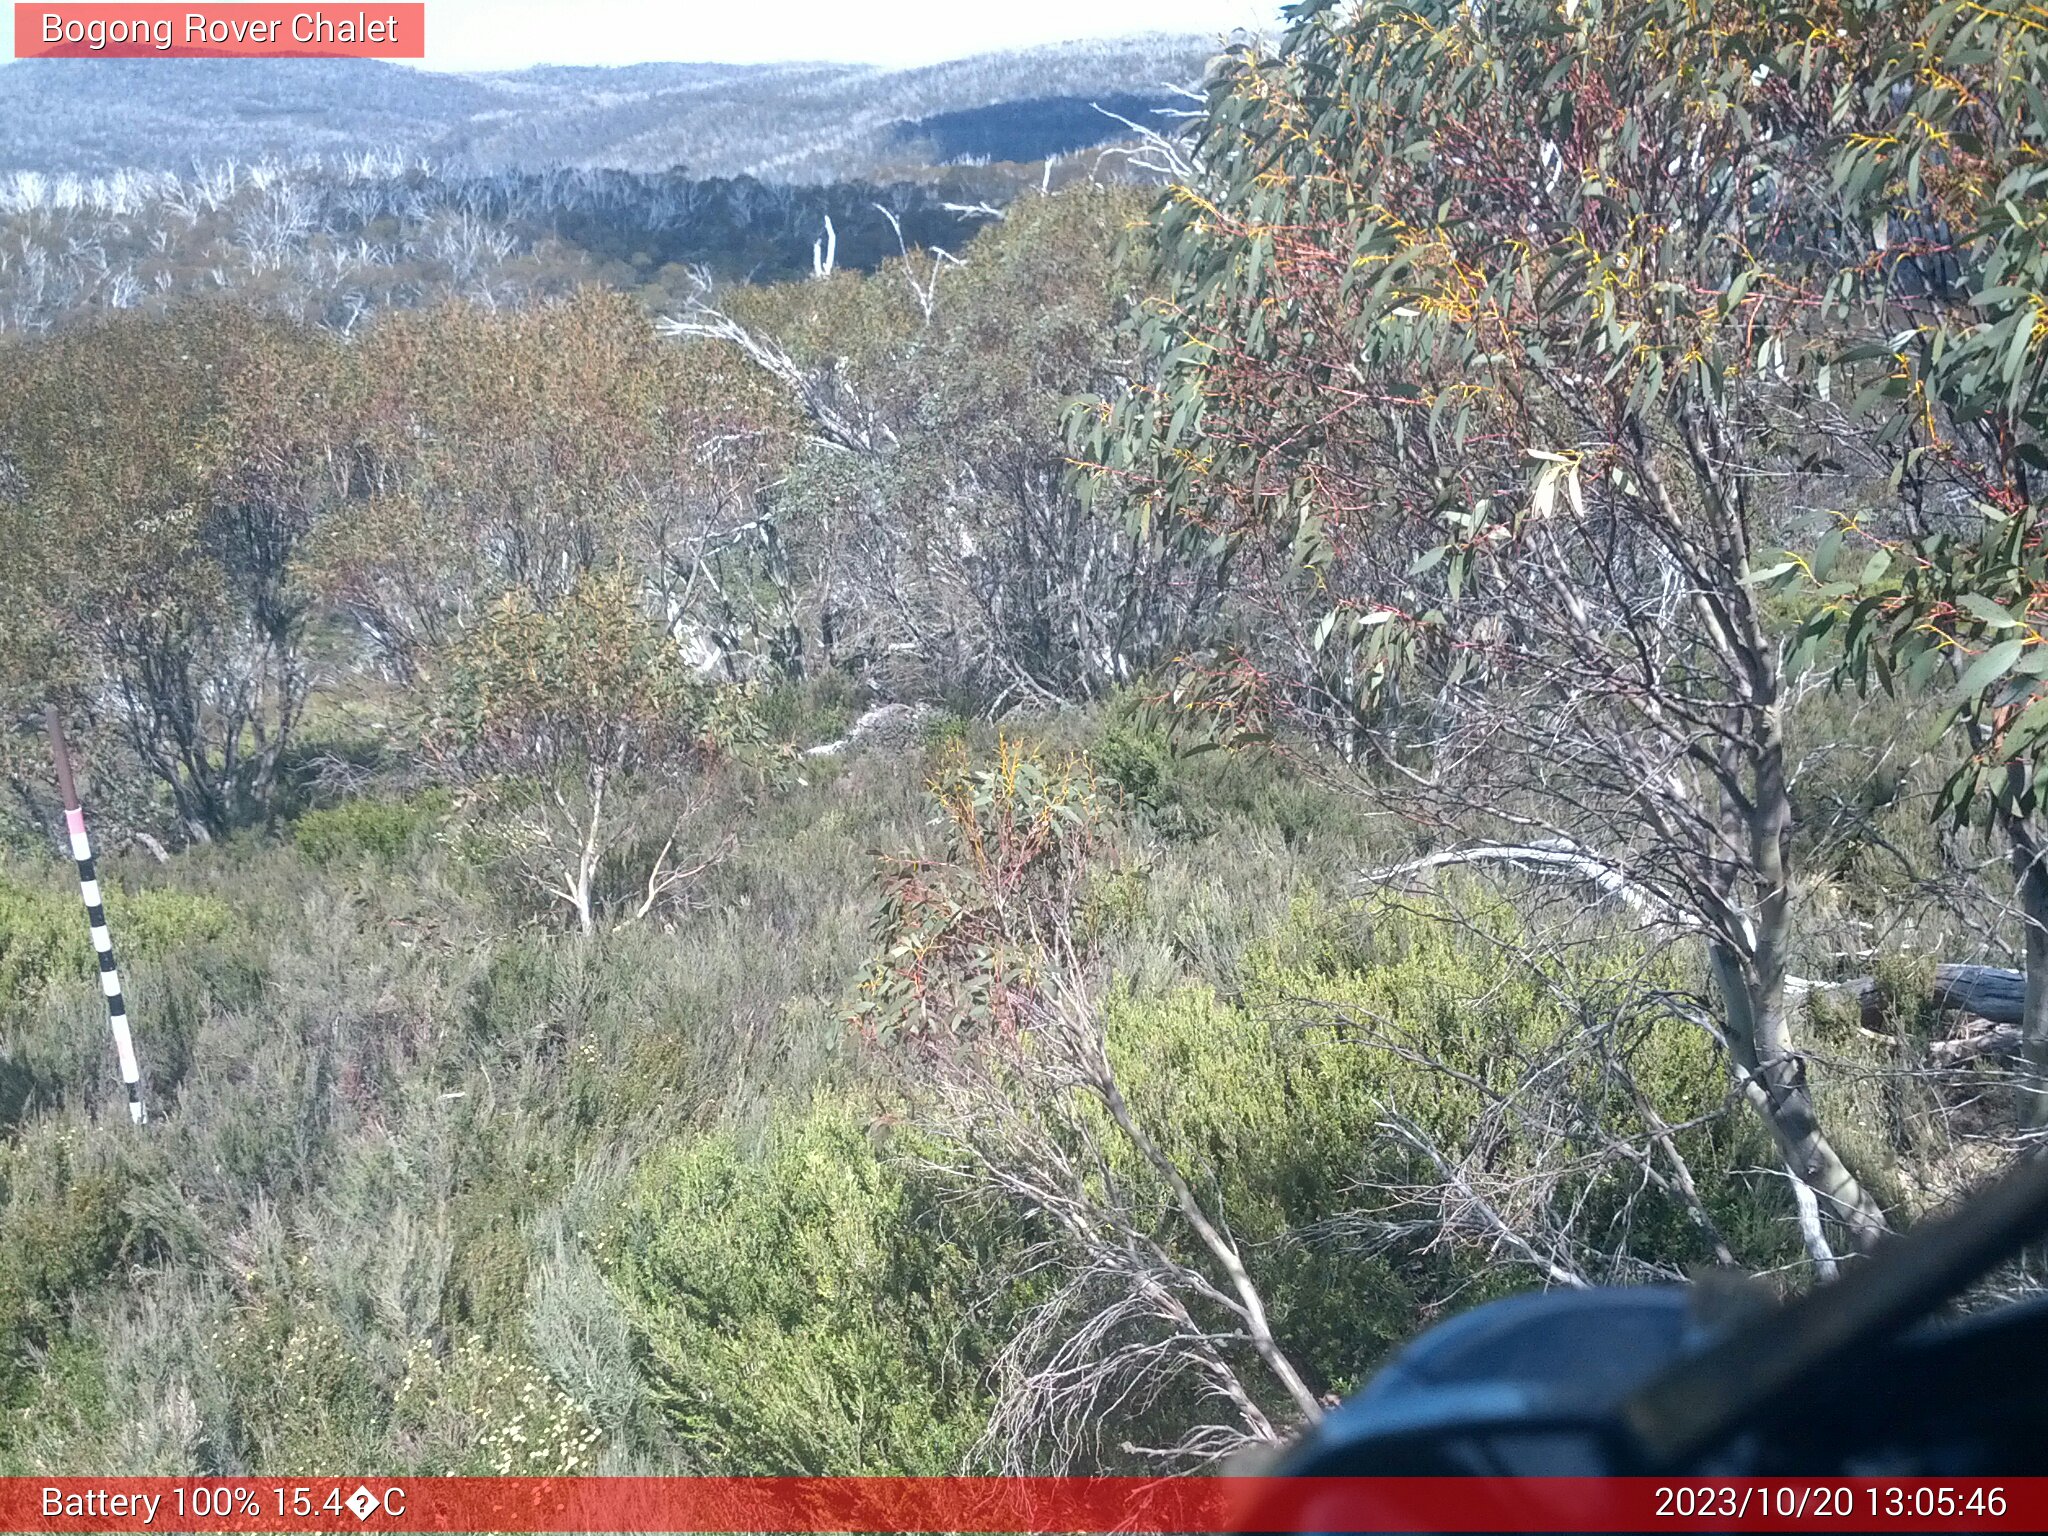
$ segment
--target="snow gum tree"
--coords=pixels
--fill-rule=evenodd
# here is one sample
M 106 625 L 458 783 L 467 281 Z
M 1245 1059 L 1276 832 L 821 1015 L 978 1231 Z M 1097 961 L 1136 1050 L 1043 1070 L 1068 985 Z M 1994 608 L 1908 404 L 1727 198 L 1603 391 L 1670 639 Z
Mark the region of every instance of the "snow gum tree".
M 1794 1027 L 1792 782 L 1784 720 L 1800 656 L 1759 590 L 1800 507 L 1841 491 L 1855 370 L 1840 340 L 1882 327 L 1882 307 L 1857 280 L 1858 242 L 1841 237 L 1838 156 L 1887 106 L 1861 88 L 1896 25 L 1874 7 L 1638 0 L 1383 3 L 1298 5 L 1278 55 L 1240 54 L 1217 81 L 1192 180 L 1171 190 L 1155 217 L 1158 295 L 1139 319 L 1150 375 L 1070 415 L 1071 445 L 1097 504 L 1226 554 L 1232 581 L 1231 634 L 1185 666 L 1176 698 L 1206 732 L 1242 741 L 1287 723 L 1314 734 L 1432 823 L 1485 831 L 1489 856 L 1542 858 L 1625 900 L 1645 923 L 1705 946 L 1713 999 L 1698 1011 L 1798 1182 L 1858 1248 L 1883 1235 L 1888 1218 L 1822 1127 Z

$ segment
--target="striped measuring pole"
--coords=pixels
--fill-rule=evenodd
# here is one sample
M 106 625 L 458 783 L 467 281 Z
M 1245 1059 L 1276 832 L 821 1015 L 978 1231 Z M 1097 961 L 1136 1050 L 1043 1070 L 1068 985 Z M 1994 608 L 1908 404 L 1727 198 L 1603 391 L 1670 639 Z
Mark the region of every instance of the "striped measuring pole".
M 60 720 L 55 707 L 47 707 L 46 718 L 69 837 L 107 1006 L 121 1078 L 126 1088 L 130 1118 L 138 1125 L 147 1119 L 140 1089 L 140 1073 L 93 857 Z

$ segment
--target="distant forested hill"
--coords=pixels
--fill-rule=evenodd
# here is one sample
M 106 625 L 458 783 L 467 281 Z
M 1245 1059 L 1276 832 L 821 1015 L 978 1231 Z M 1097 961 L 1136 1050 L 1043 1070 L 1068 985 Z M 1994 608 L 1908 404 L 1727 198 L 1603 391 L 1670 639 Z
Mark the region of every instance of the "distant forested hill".
M 609 168 L 814 182 L 893 175 L 929 159 L 1035 160 L 1119 137 L 1125 130 L 1092 107 L 1098 101 L 1127 116 L 1199 78 L 1216 39 L 1150 35 L 1117 41 L 1065 44 L 903 70 L 839 64 L 752 66 L 652 64 L 616 69 L 542 67 L 509 74 L 448 76 L 376 61 L 36 60 L 0 65 L 0 169 L 86 174 L 125 169 L 190 171 L 194 166 L 383 148 L 466 169 Z
M 1043 96 L 942 113 L 900 124 L 896 134 L 905 143 L 920 145 L 933 160 L 1036 161 L 1081 150 L 1126 133 L 1125 123 L 1154 124 L 1159 113 L 1187 109 L 1187 98 L 1155 93 L 1105 93 L 1099 96 Z

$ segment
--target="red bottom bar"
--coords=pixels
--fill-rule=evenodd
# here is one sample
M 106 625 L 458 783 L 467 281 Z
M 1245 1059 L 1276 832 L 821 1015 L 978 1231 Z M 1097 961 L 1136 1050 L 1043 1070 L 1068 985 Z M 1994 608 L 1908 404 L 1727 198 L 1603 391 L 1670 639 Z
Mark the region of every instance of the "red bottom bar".
M 817 1532 L 1222 1533 L 1294 1531 L 1367 1532 L 1877 1531 L 1882 1530 L 2048 1532 L 2048 1479 L 1907 1479 L 1397 1478 L 1375 1479 L 1176 1478 L 288 1478 L 0 1478 L 0 1532 Z

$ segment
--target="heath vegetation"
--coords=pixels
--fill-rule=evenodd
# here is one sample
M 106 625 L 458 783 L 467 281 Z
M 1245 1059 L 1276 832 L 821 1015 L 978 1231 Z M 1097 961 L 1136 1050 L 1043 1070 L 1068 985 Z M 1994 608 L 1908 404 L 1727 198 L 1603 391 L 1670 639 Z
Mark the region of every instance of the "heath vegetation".
M 1506 1291 L 1747 1272 L 1787 1291 L 1817 1282 L 2000 1169 L 2048 1120 L 2048 869 L 2043 868 L 2043 475 L 2048 473 L 2048 42 L 1999 5 L 1361 0 L 1299 6 L 1282 45 L 1223 55 L 1187 131 L 1142 144 L 1143 176 L 1032 182 L 943 243 L 896 208 L 874 259 L 759 283 L 721 272 L 372 299 L 342 317 L 261 284 L 62 320 L 0 348 L 0 761 L 0 1471 L 868 1473 L 1193 1468 L 1311 1423 L 1427 1321 Z M 143 1062 L 150 1123 L 128 1126 L 62 845 L 40 723 L 50 703 L 74 734 Z

